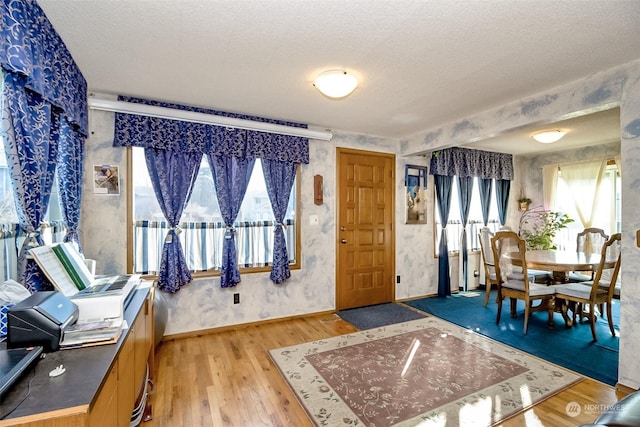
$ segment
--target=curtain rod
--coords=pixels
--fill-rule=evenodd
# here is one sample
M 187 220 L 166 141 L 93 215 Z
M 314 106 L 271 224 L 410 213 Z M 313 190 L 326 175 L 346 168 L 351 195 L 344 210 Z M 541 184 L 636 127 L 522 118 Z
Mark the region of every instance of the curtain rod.
M 88 105 L 90 109 L 145 116 L 221 126 L 233 128 L 251 130 L 255 131 L 329 141 L 333 136 L 331 132 L 316 131 L 303 128 L 229 117 L 191 111 L 179 110 L 171 108 L 113 100 L 100 99 L 88 97 Z

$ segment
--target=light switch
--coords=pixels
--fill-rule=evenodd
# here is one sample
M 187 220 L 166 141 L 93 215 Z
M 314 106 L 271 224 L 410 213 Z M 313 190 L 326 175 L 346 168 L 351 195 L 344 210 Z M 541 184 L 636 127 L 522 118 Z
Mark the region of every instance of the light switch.
M 318 225 L 319 223 L 319 219 L 318 215 L 310 215 L 309 217 L 309 221 L 310 225 Z

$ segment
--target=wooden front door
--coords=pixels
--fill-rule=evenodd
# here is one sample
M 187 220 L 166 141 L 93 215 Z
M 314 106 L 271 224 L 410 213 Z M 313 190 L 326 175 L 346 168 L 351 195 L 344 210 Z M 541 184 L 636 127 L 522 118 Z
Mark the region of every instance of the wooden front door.
M 395 155 L 338 148 L 337 152 L 338 184 L 337 261 L 336 305 L 338 310 L 383 303 L 393 301 L 395 293 L 394 284 L 395 260 L 394 215 L 395 185 Z

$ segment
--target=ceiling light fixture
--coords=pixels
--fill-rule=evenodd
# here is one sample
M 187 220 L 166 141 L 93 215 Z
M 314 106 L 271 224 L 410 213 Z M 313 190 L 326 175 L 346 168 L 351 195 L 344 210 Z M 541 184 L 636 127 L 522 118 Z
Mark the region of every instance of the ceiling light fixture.
M 533 134 L 532 137 L 538 142 L 547 144 L 556 142 L 562 138 L 567 132 L 559 129 L 550 130 L 538 132 Z
M 344 98 L 353 92 L 356 88 L 358 84 L 358 80 L 354 75 L 342 70 L 329 70 L 318 75 L 314 81 L 313 84 L 321 93 L 328 97 L 336 99 Z

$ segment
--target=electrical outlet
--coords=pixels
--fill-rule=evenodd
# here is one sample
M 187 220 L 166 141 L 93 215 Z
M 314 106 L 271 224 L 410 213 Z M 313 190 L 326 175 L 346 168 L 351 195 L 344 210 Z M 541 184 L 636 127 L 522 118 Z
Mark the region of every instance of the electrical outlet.
M 234 293 L 233 296 L 233 303 L 235 304 L 239 304 L 240 300 L 240 296 L 239 293 Z

